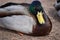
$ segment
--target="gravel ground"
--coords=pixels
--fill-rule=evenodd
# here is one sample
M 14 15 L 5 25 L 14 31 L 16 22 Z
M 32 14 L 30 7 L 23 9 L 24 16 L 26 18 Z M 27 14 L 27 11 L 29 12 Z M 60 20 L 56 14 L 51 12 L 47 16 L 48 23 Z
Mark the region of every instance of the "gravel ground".
M 0 28 L 0 40 L 60 40 L 60 22 L 59 18 L 56 13 L 56 11 L 53 6 L 53 5 L 56 0 L 41 0 L 41 2 L 43 6 L 45 11 L 51 20 L 53 25 L 53 26 L 52 30 L 50 34 L 46 36 L 42 36 L 36 37 L 25 35 L 21 36 L 18 34 L 12 31 L 11 31 L 4 29 Z M 25 1 L 21 0 L 23 1 L 19 0 L 0 0 L 0 5 L 1 5 L 5 3 L 10 1 L 17 2 L 25 2 L 29 3 L 33 1 L 28 0 L 30 1 Z

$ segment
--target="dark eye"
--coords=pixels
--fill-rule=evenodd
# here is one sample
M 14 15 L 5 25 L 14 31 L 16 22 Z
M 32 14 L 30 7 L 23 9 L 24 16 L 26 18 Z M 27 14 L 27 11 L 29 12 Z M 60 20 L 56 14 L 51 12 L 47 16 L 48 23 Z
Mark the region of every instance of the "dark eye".
M 58 4 L 60 1 L 60 0 L 57 0 Z

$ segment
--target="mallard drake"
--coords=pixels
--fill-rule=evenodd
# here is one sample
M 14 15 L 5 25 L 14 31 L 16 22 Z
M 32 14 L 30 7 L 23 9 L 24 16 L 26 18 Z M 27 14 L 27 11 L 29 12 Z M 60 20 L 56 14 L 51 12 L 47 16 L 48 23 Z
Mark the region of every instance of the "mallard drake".
M 43 35 L 49 34 L 49 32 L 50 32 L 52 28 L 52 24 L 49 18 L 46 14 L 42 6 L 40 1 L 36 0 L 32 2 L 29 8 L 29 11 L 35 16 L 37 24 L 34 32 L 38 35 L 38 34 Z
M 4 8 L 4 4 L 3 7 L 0 8 L 0 25 L 1 23 L 0 27 L 6 28 L 12 30 L 16 30 L 14 31 L 20 32 L 24 34 L 33 35 L 35 36 L 46 35 L 50 33 L 52 26 L 50 19 L 49 19 L 45 13 L 44 12 L 44 18 L 42 18 L 43 16 L 42 17 L 43 14 L 41 14 L 41 19 L 45 22 L 42 23 L 41 21 L 41 25 L 39 20 L 40 20 L 40 19 L 38 15 L 36 16 L 38 17 L 34 16 L 36 15 L 32 13 L 29 11 L 30 10 L 25 7 L 26 5 L 24 7 L 22 4 L 20 5 L 21 4 L 17 5 L 12 5 L 13 3 L 9 5 L 5 7 Z M 40 16 L 40 13 L 42 13 L 42 12 L 38 12 Z M 37 17 L 39 18 L 38 20 Z M 9 4 L 8 2 L 7 4 Z M 29 6 L 31 4 L 28 5 Z M 24 4 L 24 3 L 23 2 L 23 4 Z M 30 7 L 28 7 L 28 8 L 29 8 Z

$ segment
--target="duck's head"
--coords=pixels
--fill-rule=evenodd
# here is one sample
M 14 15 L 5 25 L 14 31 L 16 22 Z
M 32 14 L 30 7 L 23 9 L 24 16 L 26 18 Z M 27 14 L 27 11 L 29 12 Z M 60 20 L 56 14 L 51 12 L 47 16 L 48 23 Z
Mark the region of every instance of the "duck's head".
M 47 15 L 45 13 L 40 1 L 33 1 L 30 6 L 29 10 L 35 17 L 37 21 L 37 23 L 36 27 L 33 32 L 37 35 L 44 35 L 49 34 L 50 30 L 51 32 L 51 26 L 52 28 L 51 23 L 51 22 Z
M 43 9 L 40 1 L 33 1 L 30 6 L 29 11 L 35 14 L 35 12 L 39 11 L 43 11 Z
M 34 14 L 37 20 L 40 24 L 44 24 L 45 22 L 43 15 L 43 8 L 40 1 L 33 1 L 31 5 L 30 6 L 29 10 L 32 14 L 33 12 L 33 16 Z

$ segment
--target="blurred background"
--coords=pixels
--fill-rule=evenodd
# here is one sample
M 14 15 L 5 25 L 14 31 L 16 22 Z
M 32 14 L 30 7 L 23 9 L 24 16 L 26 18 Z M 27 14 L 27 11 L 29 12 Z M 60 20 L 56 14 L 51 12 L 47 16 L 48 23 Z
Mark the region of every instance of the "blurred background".
M 48 15 L 52 22 L 53 26 L 51 33 L 49 35 L 45 36 L 36 37 L 30 36 L 25 35 L 21 36 L 18 34 L 5 29 L 1 28 L 0 29 L 0 40 L 60 40 L 60 19 L 57 15 L 57 11 L 55 10 L 54 6 L 53 6 L 56 1 L 57 0 L 38 0 L 41 1 L 43 7 L 47 15 Z M 0 5 L 2 5 L 8 2 L 12 2 L 21 3 L 30 3 L 34 0 L 0 0 Z

